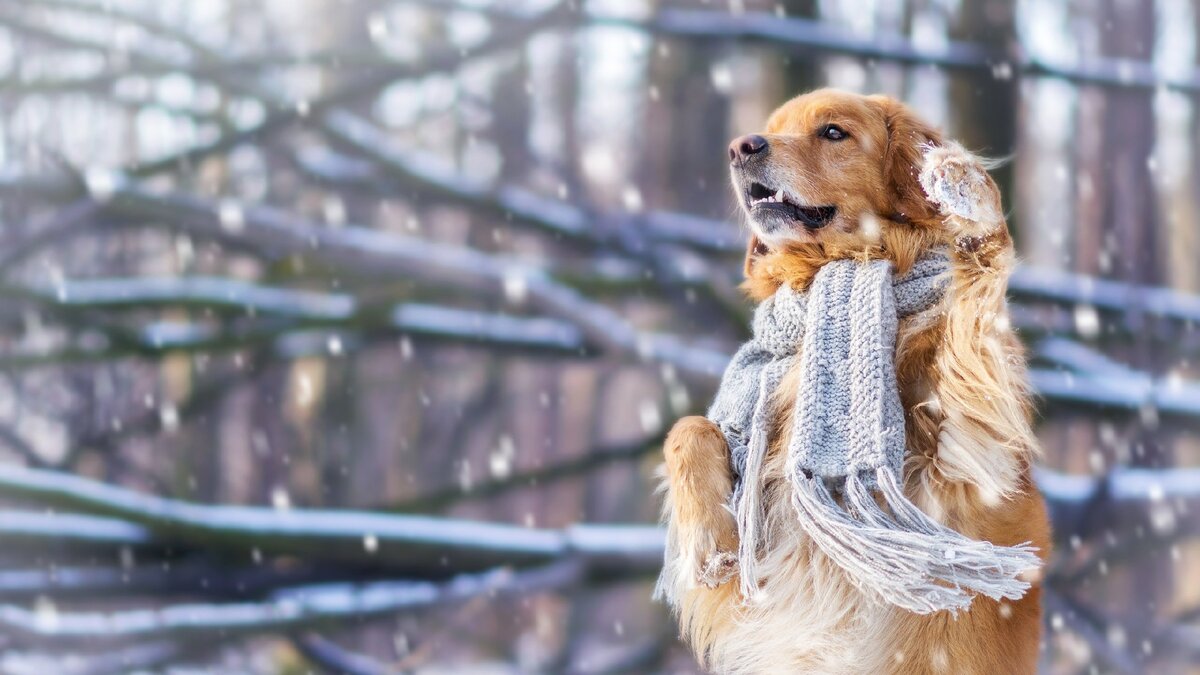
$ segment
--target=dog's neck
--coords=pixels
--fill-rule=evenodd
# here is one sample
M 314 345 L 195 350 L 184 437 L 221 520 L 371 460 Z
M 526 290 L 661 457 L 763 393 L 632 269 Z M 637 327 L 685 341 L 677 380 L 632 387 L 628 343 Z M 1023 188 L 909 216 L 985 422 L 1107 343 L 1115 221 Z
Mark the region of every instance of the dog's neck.
M 819 269 L 832 260 L 847 259 L 867 260 L 886 259 L 894 263 L 897 274 L 903 275 L 922 254 L 946 243 L 944 234 L 939 228 L 888 222 L 877 237 L 872 238 L 860 232 L 849 233 L 833 231 L 822 233 L 821 241 L 792 243 L 756 256 L 748 268 L 748 274 L 740 287 L 756 304 L 771 296 L 785 283 L 800 291 L 807 290 Z

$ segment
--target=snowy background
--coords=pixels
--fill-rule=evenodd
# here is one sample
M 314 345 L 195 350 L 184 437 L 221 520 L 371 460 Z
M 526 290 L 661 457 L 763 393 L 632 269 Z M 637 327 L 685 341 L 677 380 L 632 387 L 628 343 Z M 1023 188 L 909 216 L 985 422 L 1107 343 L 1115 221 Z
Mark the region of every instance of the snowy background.
M 648 599 L 660 555 L 654 475 L 664 432 L 678 416 L 704 410 L 725 358 L 745 335 L 748 307 L 737 291 L 743 241 L 727 184 L 726 140 L 759 127 L 771 109 L 797 92 L 822 85 L 897 95 L 973 149 L 1012 161 L 997 171 L 1023 263 L 1012 282 L 1012 320 L 1030 347 L 1045 457 L 1037 478 L 1052 507 L 1058 550 L 1048 578 L 1045 673 L 1200 673 L 1200 334 L 1200 269 L 1197 34 L 1200 6 L 1195 0 L 569 0 L 0 0 L 0 607 L 0 673 L 696 673 L 664 609 Z

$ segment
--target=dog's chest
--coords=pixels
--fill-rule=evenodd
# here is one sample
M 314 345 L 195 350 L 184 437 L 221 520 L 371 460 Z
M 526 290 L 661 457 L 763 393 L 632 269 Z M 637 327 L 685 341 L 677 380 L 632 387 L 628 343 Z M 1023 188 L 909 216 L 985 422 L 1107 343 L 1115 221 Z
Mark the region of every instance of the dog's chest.
M 766 521 L 770 530 L 759 568 L 763 594 L 736 619 L 737 629 L 727 636 L 726 653 L 730 662 L 716 672 L 757 673 L 815 673 L 832 674 L 878 672 L 879 664 L 888 664 L 897 626 L 892 608 L 866 598 L 834 563 L 827 559 L 794 523 L 795 515 L 788 492 L 792 487 L 783 478 L 786 453 L 772 453 L 765 468 L 767 479 Z

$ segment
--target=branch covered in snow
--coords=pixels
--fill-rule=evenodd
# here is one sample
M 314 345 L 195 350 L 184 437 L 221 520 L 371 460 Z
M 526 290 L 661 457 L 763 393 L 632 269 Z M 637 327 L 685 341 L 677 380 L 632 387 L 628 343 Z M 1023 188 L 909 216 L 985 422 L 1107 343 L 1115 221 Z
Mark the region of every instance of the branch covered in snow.
M 7 511 L 0 511 L 0 537 L 6 543 L 9 553 L 70 552 L 75 549 L 86 550 L 101 549 L 111 551 L 123 548 L 134 550 L 151 546 L 153 538 L 145 528 L 130 522 L 111 518 L 84 514 Z M 45 472 L 49 475 L 66 475 Z
M 348 617 L 369 617 L 457 601 L 483 594 L 523 592 L 574 585 L 586 578 L 627 578 L 653 574 L 662 560 L 662 531 L 656 527 L 631 525 L 581 525 L 558 531 L 446 519 L 345 511 L 197 505 L 141 494 L 60 473 L 0 467 L 0 497 L 94 515 L 2 513 L 0 523 L 6 542 L 22 538 L 21 550 L 32 542 L 73 543 L 126 550 L 158 547 L 177 552 L 200 550 L 229 554 L 286 555 L 311 563 L 383 565 L 407 576 L 438 579 L 457 572 L 454 580 L 326 584 L 277 590 L 262 602 L 205 603 L 103 613 L 62 612 L 42 605 L 33 610 L 11 605 L 0 607 L 0 628 L 35 643 L 110 639 L 127 640 L 188 639 L 207 632 L 240 634 L 309 628 Z M 1035 478 L 1050 504 L 1056 527 L 1074 533 L 1089 529 L 1076 518 L 1099 519 L 1106 530 L 1173 528 L 1172 536 L 1183 538 L 1200 535 L 1193 520 L 1164 515 L 1163 508 L 1178 517 L 1200 506 L 1199 469 L 1121 469 L 1096 479 L 1039 470 Z M 0 593 L 8 596 L 119 593 L 119 584 L 143 578 L 148 571 L 131 568 L 120 570 L 60 570 L 58 575 L 34 572 L 0 574 Z M 240 590 L 221 582 L 196 592 L 215 594 Z M 270 579 L 264 570 L 265 588 L 306 578 Z M 179 578 L 164 574 L 159 583 L 179 584 Z
M 420 239 L 400 237 L 361 226 L 323 227 L 266 205 L 240 209 L 235 232 L 231 232 L 220 205 L 190 195 L 153 193 L 114 174 L 106 185 L 104 212 L 150 223 L 162 223 L 200 237 L 230 242 L 275 255 L 301 254 L 332 265 L 389 278 L 436 284 L 439 288 L 525 304 L 554 318 L 567 320 L 583 332 L 588 341 L 611 354 L 669 363 L 685 374 L 710 378 L 719 375 L 725 357 L 669 339 L 641 335 L 612 309 L 559 282 L 545 272 L 522 261 L 511 260 L 470 249 L 451 247 Z
M 166 277 L 77 280 L 62 282 L 52 289 L 0 288 L 0 295 L 33 302 L 60 315 L 73 317 L 73 312 L 169 307 L 206 309 L 233 315 L 238 320 L 227 326 L 209 322 L 157 321 L 128 329 L 110 322 L 104 325 L 90 323 L 85 332 L 100 332 L 106 340 L 84 339 L 80 345 L 33 351 L 12 349 L 0 357 L 0 365 L 11 367 L 82 360 L 118 358 L 131 355 L 158 356 L 172 352 L 217 351 L 269 344 L 281 357 L 290 358 L 311 354 L 329 353 L 332 340 L 338 352 L 349 352 L 364 334 L 403 334 L 419 339 L 483 344 L 492 349 L 527 352 L 553 356 L 589 354 L 593 349 L 574 325 L 560 320 L 454 308 L 420 303 L 366 305 L 352 295 L 266 286 L 219 277 Z
M 0 571 L 0 598 L 10 601 L 35 599 L 42 595 L 60 600 L 75 599 L 199 596 L 216 599 L 258 597 L 283 587 L 347 580 L 369 580 L 389 576 L 381 567 L 315 564 L 290 558 L 281 561 L 267 558 L 237 562 L 192 552 L 182 559 L 168 553 L 165 547 L 136 549 L 122 544 L 116 548 L 116 555 L 97 547 L 71 550 L 51 549 L 39 552 L 39 561 L 53 561 L 43 567 L 17 567 L 17 559 L 33 551 L 10 552 L 8 561 Z M 112 519 L 92 517 L 90 523 L 122 523 Z M 95 564 L 81 565 L 76 558 L 95 557 Z M 4 516 L 22 520 L 29 514 L 7 512 Z
M 0 631 L 30 643 L 85 644 L 100 640 L 126 640 L 191 639 L 215 633 L 224 636 L 297 630 L 324 625 L 333 625 L 351 618 L 358 620 L 460 602 L 477 597 L 509 596 L 572 586 L 582 581 L 586 569 L 576 560 L 568 559 L 524 570 L 498 569 L 480 573 L 458 575 L 445 582 L 409 581 L 325 584 L 280 590 L 263 602 L 207 603 L 168 605 L 162 607 L 98 612 L 61 611 L 44 604 L 34 609 L 13 605 L 0 605 Z
M 1158 532 L 1176 536 L 1200 536 L 1200 520 L 1192 515 L 1200 512 L 1200 468 L 1145 469 L 1141 468 L 1119 468 L 1095 477 L 1065 474 L 1039 468 L 1035 474 L 1036 482 L 1048 501 L 1056 529 L 1083 536 L 1096 532 L 1143 529 L 1150 533 Z
M 45 650 L 32 649 L 28 651 L 10 648 L 0 655 L 0 670 L 8 675 L 41 675 L 47 673 L 58 675 L 125 675 L 136 672 L 155 672 L 162 667 L 185 662 L 202 651 L 192 644 L 189 649 L 172 640 L 161 640 L 118 647 L 108 646 L 100 653 L 85 648 L 76 653 L 68 652 L 47 643 Z M 212 652 L 211 643 L 204 647 L 203 653 Z
M 774 14 L 750 12 L 738 14 L 709 10 L 665 9 L 647 18 L 631 17 L 605 9 L 590 12 L 591 20 L 640 28 L 657 34 L 698 39 L 745 39 L 765 42 L 803 53 L 839 54 L 899 63 L 1030 76 L 1046 76 L 1088 84 L 1119 88 L 1164 89 L 1192 93 L 1200 92 L 1200 73 L 1193 71 L 1177 76 L 1163 76 L 1153 62 L 1119 58 L 1093 56 L 1074 64 L 1047 62 L 1029 54 L 995 51 L 974 43 L 950 40 L 924 43 L 899 34 L 854 35 L 821 21 L 796 17 L 783 18 Z
M 138 493 L 63 473 L 0 466 L 0 497 L 70 511 L 118 519 L 93 535 L 111 533 L 144 543 L 148 538 L 177 547 L 231 551 L 248 558 L 254 550 L 264 555 L 297 555 L 306 559 L 381 564 L 432 575 L 455 571 L 476 571 L 504 565 L 522 566 L 543 563 L 570 556 L 582 557 L 595 572 L 650 573 L 661 563 L 661 534 L 656 527 L 580 525 L 561 530 L 546 530 L 481 522 L 357 511 L 200 505 Z M 8 512 L 0 520 L 14 527 L 25 518 Z M 50 521 L 83 517 L 61 515 L 43 517 Z

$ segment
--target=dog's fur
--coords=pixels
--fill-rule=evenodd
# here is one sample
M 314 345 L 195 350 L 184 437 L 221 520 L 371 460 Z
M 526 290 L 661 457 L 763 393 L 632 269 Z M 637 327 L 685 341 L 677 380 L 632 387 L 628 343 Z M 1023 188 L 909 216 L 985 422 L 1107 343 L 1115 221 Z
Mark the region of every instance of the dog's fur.
M 747 208 L 752 232 L 745 265 L 747 293 L 758 302 L 786 283 L 803 289 L 823 262 L 839 258 L 889 258 L 901 274 L 930 247 L 948 246 L 952 256 L 952 283 L 942 304 L 900 322 L 896 359 L 908 444 L 904 478 L 908 497 L 929 515 L 966 535 L 1004 545 L 1032 542 L 1046 558 L 1051 546 L 1045 505 L 1032 482 L 1029 466 L 1037 451 L 1022 351 L 1007 322 L 1005 288 L 1014 256 L 997 189 L 983 162 L 920 121 L 909 108 L 890 98 L 821 90 L 788 101 L 771 116 L 763 136 L 770 148 L 750 158 L 733 156 L 733 181 L 744 208 L 751 180 L 783 189 L 789 203 L 836 207 L 836 215 L 822 228 L 780 227 Z M 997 602 L 979 596 L 966 613 L 917 615 L 884 604 L 860 591 L 802 535 L 783 474 L 798 373 L 793 371 L 778 390 L 765 480 L 766 542 L 760 551 L 761 598 L 746 601 L 738 592 L 736 556 L 738 536 L 728 505 L 733 480 L 725 440 L 713 423 L 699 416 L 680 419 L 665 441 L 665 518 L 675 555 L 664 567 L 662 587 L 678 616 L 682 632 L 702 664 L 718 673 L 1033 673 L 1036 669 L 1041 626 L 1039 579 L 1019 602 Z M 850 135 L 833 141 L 821 133 L 832 123 Z

